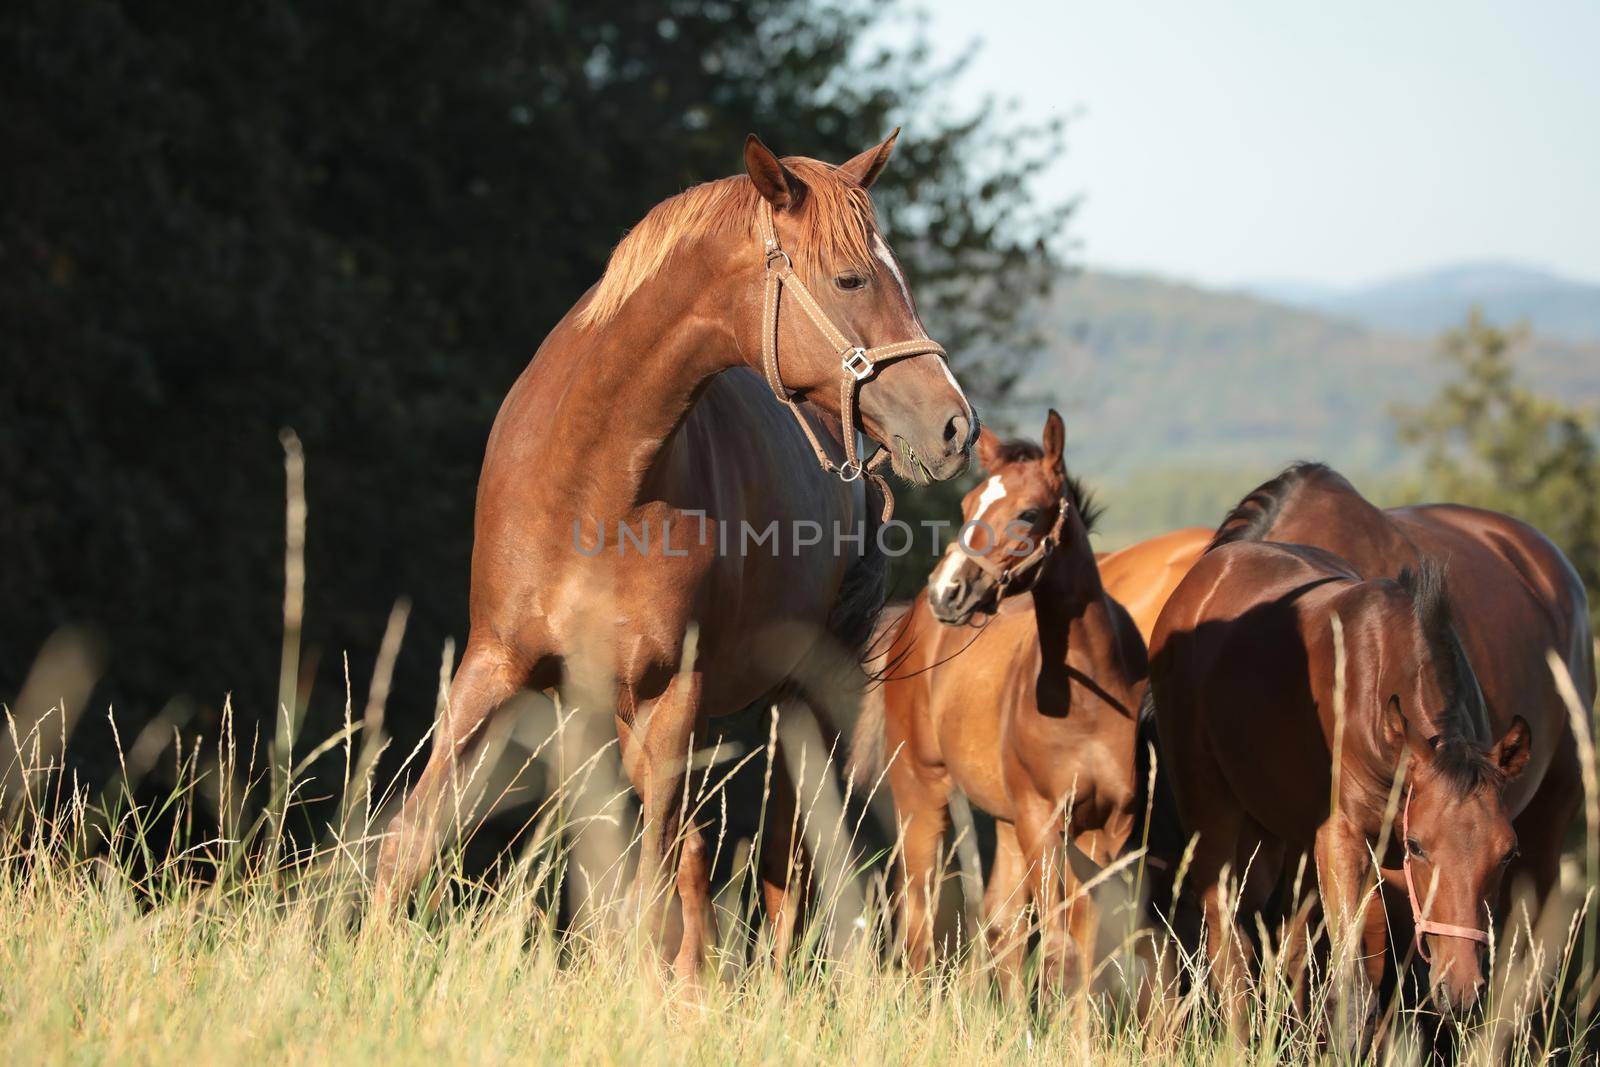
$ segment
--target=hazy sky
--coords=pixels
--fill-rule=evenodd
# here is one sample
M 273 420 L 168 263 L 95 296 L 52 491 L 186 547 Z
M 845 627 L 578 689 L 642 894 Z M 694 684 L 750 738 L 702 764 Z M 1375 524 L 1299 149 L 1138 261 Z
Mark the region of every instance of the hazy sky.
M 1097 266 L 1143 269 L 1213 283 L 1288 279 L 1348 284 L 1465 260 L 1508 259 L 1600 281 L 1600 0 L 1392 0 L 1201 2 L 1197 0 L 982 0 L 927 0 L 934 40 L 951 51 L 976 36 L 986 42 L 954 97 L 969 104 L 990 93 L 1019 100 L 1024 114 L 1072 116 L 1066 155 L 1040 187 L 1049 195 L 1085 197 L 1072 234 L 1082 245 L 1076 259 Z

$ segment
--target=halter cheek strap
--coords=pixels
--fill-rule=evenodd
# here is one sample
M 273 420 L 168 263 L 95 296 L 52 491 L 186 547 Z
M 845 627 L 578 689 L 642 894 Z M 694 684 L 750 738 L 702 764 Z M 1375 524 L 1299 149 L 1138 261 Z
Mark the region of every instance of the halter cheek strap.
M 1415 943 L 1418 953 L 1425 962 L 1431 963 L 1424 941 L 1424 933 L 1461 938 L 1485 944 L 1489 943 L 1489 933 L 1476 928 L 1438 922 L 1424 918 L 1422 904 L 1415 888 L 1409 844 L 1409 809 L 1414 788 L 1408 785 L 1403 812 L 1402 830 L 1406 840 L 1402 842 L 1403 868 L 1413 918 Z
M 1049 532 L 1027 554 L 1003 567 L 983 555 L 969 555 L 969 559 L 982 570 L 993 578 L 996 584 L 996 603 L 1008 595 L 1009 587 L 1023 575 L 1030 575 L 1032 580 L 1017 591 L 1030 589 L 1043 569 L 1043 562 L 1059 544 L 1065 520 L 1071 505 L 1064 496 L 1059 503 L 1057 516 Z
M 894 501 L 888 482 L 878 470 L 891 458 L 887 450 L 881 447 L 864 465 L 858 457 L 855 422 L 856 395 L 861 383 L 872 376 L 880 364 L 931 353 L 947 360 L 945 348 L 930 339 L 921 338 L 867 348 L 851 342 L 831 321 L 795 271 L 791 259 L 778 243 L 770 203 L 762 201 L 757 221 L 766 265 L 762 331 L 763 369 L 769 386 L 778 400 L 788 407 L 805 435 L 823 469 L 851 483 L 864 475 L 876 485 L 884 498 L 883 523 L 892 518 Z M 845 462 L 836 467 L 795 400 L 796 395 L 783 384 L 779 365 L 778 327 L 781 298 L 787 292 L 840 357 L 839 407 Z

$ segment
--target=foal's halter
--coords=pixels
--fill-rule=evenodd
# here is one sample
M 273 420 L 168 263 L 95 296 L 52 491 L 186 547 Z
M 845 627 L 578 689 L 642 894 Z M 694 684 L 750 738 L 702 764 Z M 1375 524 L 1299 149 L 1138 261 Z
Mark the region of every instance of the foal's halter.
M 1025 555 L 1003 566 L 982 555 L 968 554 L 971 562 L 993 578 L 996 584 L 996 605 L 1008 595 L 1009 587 L 1023 575 L 1029 575 L 1031 580 L 1016 591 L 1027 591 L 1036 583 L 1044 562 L 1060 543 L 1060 537 L 1071 503 L 1064 495 L 1059 503 L 1057 516 L 1049 532 Z
M 1485 944 L 1489 943 L 1489 935 L 1486 931 L 1475 928 L 1437 922 L 1424 918 L 1422 905 L 1414 884 L 1409 843 L 1409 809 L 1414 787 L 1408 785 L 1402 818 L 1402 831 L 1406 840 L 1402 841 L 1403 868 L 1413 919 L 1415 944 L 1422 961 L 1432 963 L 1424 944 L 1424 934 L 1428 933 L 1465 939 Z
M 830 320 L 795 271 L 789 255 L 779 246 L 770 204 L 763 199 L 758 218 L 766 269 L 762 330 L 763 368 L 769 385 L 777 399 L 788 407 L 808 440 L 822 469 L 851 483 L 864 475 L 876 485 L 884 497 L 883 523 L 893 515 L 893 498 L 888 482 L 878 470 L 891 456 L 883 446 L 864 465 L 857 456 L 855 417 L 856 395 L 861 383 L 872 376 L 880 364 L 931 353 L 947 360 L 946 350 L 927 337 L 867 348 L 852 343 Z M 841 359 L 839 407 L 845 462 L 835 466 L 790 391 L 782 382 L 778 356 L 778 321 L 781 291 L 787 291 Z

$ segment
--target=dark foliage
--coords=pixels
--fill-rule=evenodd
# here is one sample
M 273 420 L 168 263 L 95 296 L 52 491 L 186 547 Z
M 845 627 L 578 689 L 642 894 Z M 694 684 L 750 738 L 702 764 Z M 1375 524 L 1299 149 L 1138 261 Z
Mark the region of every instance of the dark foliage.
M 474 486 L 485 439 L 500 398 L 546 332 L 600 272 L 612 243 L 655 202 L 693 182 L 736 172 L 747 130 L 783 151 L 842 160 L 910 120 L 877 198 L 934 333 L 950 347 L 979 400 L 1005 393 L 1031 347 L 1015 312 L 1054 272 L 1041 243 L 1065 215 L 1031 208 L 1026 179 L 1057 152 L 1055 131 L 1016 129 L 984 113 L 952 119 L 938 107 L 938 86 L 954 72 L 929 66 L 923 45 L 868 55 L 856 43 L 894 9 L 767 0 L 662 4 L 490 0 L 227 4 L 18 1 L 0 19 L 0 323 L 4 324 L 0 441 L 0 693 L 14 693 L 43 638 L 66 621 L 98 626 L 112 657 L 94 706 L 137 721 L 180 692 L 203 708 L 193 727 L 213 738 L 218 707 L 231 690 L 243 724 L 270 722 L 275 702 L 283 572 L 284 480 L 278 430 L 293 426 L 306 445 L 309 504 L 307 632 L 314 737 L 341 712 L 345 652 L 359 701 L 390 603 L 403 594 L 415 601 L 391 717 L 404 750 L 428 718 L 443 637 L 463 634 Z M 79 760 L 104 766 L 107 728 L 97 713 L 80 725 Z M 883 38 L 916 42 L 915 26 L 899 25 Z

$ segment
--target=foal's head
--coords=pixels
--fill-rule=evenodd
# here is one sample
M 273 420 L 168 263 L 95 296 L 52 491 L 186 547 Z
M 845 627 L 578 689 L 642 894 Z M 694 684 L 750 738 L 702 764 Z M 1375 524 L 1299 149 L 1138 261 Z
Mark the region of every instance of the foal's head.
M 1532 739 L 1528 724 L 1520 715 L 1492 745 L 1484 734 L 1488 720 L 1475 677 L 1453 627 L 1441 569 L 1426 563 L 1419 569 L 1402 572 L 1383 639 L 1392 646 L 1378 696 L 1384 701 L 1380 732 L 1397 760 L 1410 756 L 1394 833 L 1415 890 L 1414 918 L 1458 929 L 1454 932 L 1421 927 L 1430 963 L 1430 984 L 1435 1002 L 1445 1012 L 1462 1012 L 1477 1003 L 1484 981 L 1484 944 L 1459 932 L 1490 930 L 1490 910 L 1507 866 L 1516 855 L 1517 840 L 1504 799 L 1505 785 L 1523 771 L 1530 757 Z
M 963 624 L 977 612 L 992 612 L 1007 593 L 1030 589 L 1052 554 L 1087 547 L 1087 541 L 1073 534 L 1087 531 L 1097 513 L 1083 490 L 1066 472 L 1063 461 L 1065 429 L 1058 412 L 1049 411 L 1040 446 L 1026 441 L 1002 441 L 986 428 L 979 433 L 977 458 L 989 476 L 963 497 L 963 530 L 950 544 L 928 581 L 929 605 L 935 617 L 946 624 Z M 1062 510 L 1066 509 L 1054 552 L 1043 555 L 1037 551 L 1051 533 Z
M 799 395 L 836 417 L 841 414 L 841 385 L 849 368 L 825 335 L 834 328 L 847 344 L 864 348 L 928 339 L 899 263 L 880 232 L 868 191 L 889 160 L 897 134 L 838 166 L 803 157 L 778 157 L 752 134 L 743 150 L 746 174 L 698 185 L 656 206 L 617 247 L 605 275 L 576 316 L 579 326 L 603 325 L 627 308 L 641 343 L 652 343 L 681 321 L 730 337 L 747 364 L 765 373 L 763 334 L 767 327 L 763 297 L 769 269 L 764 226 L 768 210 L 777 244 L 772 261 L 789 263 L 816 305 L 786 288 L 780 298 L 776 334 L 778 375 L 786 392 Z M 858 358 L 857 425 L 889 451 L 896 473 L 917 484 L 954 477 L 966 468 L 978 424 L 972 409 L 939 354 L 926 353 L 878 362 L 868 371 Z M 647 282 L 652 283 L 647 299 L 629 303 Z

